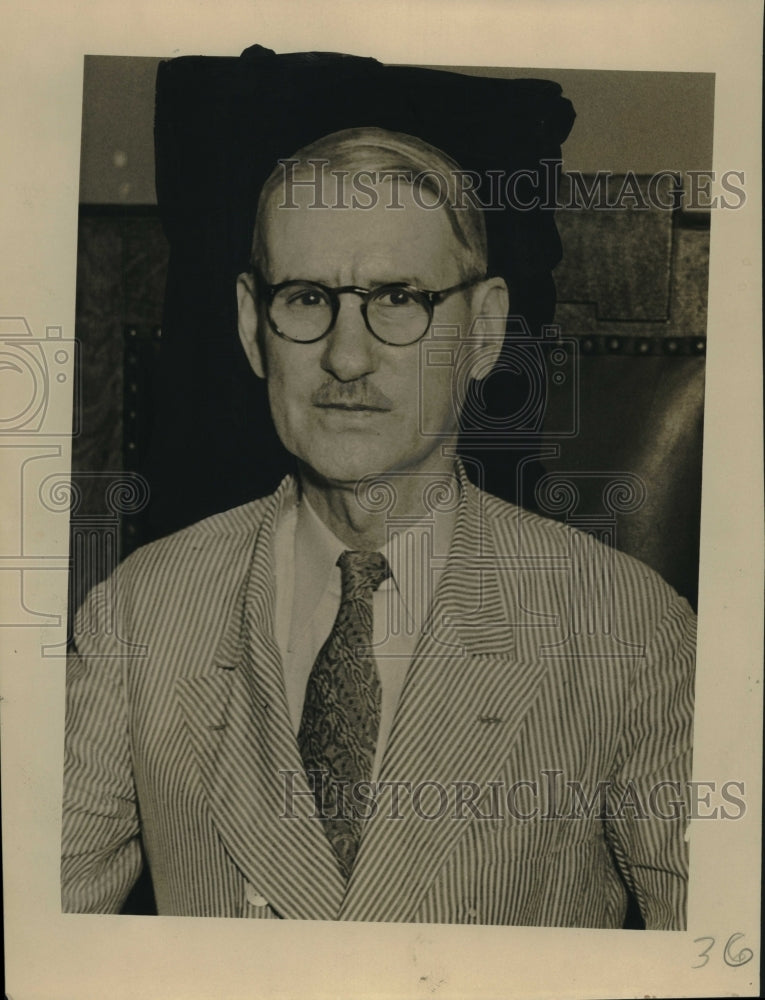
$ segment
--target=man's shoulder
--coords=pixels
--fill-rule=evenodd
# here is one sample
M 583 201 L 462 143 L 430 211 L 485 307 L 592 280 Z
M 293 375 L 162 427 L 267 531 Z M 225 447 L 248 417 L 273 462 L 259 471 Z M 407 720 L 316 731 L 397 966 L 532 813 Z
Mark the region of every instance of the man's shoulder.
M 546 548 L 563 552 L 569 545 L 571 527 L 564 522 L 547 517 L 503 499 L 478 487 L 472 487 L 487 528 L 494 534 L 496 541 L 514 549 L 526 543 L 536 542 Z
M 276 509 L 278 494 L 271 494 L 231 509 L 211 515 L 170 534 L 143 545 L 125 559 L 121 567 L 123 577 L 138 577 L 159 572 L 171 573 L 179 570 L 192 574 L 197 567 L 200 571 L 208 570 L 218 564 L 233 567 L 250 553 L 251 548 L 268 518 L 269 513 Z
M 564 556 L 570 552 L 572 544 L 585 537 L 584 533 L 566 522 L 547 517 L 503 499 L 474 485 L 473 495 L 479 515 L 481 532 L 492 539 L 494 547 L 499 553 L 518 556 Z
M 517 557 L 528 570 L 545 575 L 571 583 L 570 573 L 575 569 L 578 574 L 591 575 L 609 581 L 614 594 L 623 600 L 632 598 L 639 604 L 655 604 L 657 611 L 679 603 L 685 605 L 685 601 L 659 573 L 640 559 L 618 548 L 618 539 L 613 533 L 608 541 L 604 540 L 616 526 L 604 523 L 602 537 L 571 524 L 553 519 L 510 503 L 475 487 L 486 528 L 490 532 L 494 551 L 501 556 Z

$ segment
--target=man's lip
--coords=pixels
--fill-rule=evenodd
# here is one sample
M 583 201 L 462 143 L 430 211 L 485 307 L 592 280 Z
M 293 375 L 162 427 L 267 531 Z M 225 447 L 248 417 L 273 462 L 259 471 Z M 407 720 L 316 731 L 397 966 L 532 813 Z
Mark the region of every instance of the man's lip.
M 350 404 L 337 402 L 339 403 L 323 403 L 315 404 L 316 408 L 338 410 L 354 412 L 376 412 L 380 413 L 389 412 L 389 408 L 373 406 L 362 404 Z

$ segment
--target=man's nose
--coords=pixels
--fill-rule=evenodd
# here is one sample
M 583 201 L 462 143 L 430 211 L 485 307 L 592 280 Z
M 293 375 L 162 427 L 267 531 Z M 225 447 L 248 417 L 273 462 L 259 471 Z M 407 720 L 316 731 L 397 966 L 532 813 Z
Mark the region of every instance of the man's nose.
M 321 359 L 322 368 L 343 382 L 352 381 L 373 372 L 377 366 L 375 340 L 367 329 L 361 311 L 361 302 L 358 296 L 351 294 L 340 297 L 340 306 L 335 324 L 325 340 L 325 349 Z

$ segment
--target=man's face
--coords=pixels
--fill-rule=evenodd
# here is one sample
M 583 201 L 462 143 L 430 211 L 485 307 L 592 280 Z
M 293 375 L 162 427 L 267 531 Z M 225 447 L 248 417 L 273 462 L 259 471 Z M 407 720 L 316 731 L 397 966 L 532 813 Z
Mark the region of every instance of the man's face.
M 442 457 L 442 445 L 456 438 L 458 420 L 451 364 L 423 364 L 438 327 L 455 327 L 466 337 L 474 313 L 472 292 L 456 293 L 435 308 L 433 324 L 423 340 L 405 347 L 380 343 L 367 329 L 360 309 L 361 297 L 343 293 L 336 322 L 325 338 L 313 343 L 296 343 L 279 338 L 268 326 L 262 309 L 258 317 L 240 284 L 240 331 L 254 370 L 267 378 L 270 406 L 277 431 L 285 447 L 324 481 L 339 483 L 358 482 L 363 476 L 400 470 L 437 471 L 450 467 L 452 459 Z M 373 209 L 309 209 L 310 194 L 306 193 L 298 209 L 271 209 L 267 230 L 268 284 L 303 278 L 327 285 L 369 288 L 400 281 L 427 290 L 441 290 L 464 280 L 458 265 L 460 247 L 444 209 L 428 210 L 416 205 L 406 185 L 399 192 L 403 209 L 390 209 L 390 187 L 383 182 Z M 444 341 L 445 353 L 456 353 L 454 340 Z M 256 336 L 248 327 L 248 318 L 261 324 Z

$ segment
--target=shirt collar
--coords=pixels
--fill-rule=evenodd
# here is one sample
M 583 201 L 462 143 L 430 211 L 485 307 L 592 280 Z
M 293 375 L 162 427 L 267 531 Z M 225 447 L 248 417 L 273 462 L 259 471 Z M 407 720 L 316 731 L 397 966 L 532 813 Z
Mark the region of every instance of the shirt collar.
M 341 591 L 341 578 L 337 560 L 348 547 L 323 522 L 303 494 L 298 502 L 294 542 L 294 579 L 289 648 L 294 647 L 313 616 L 324 594 L 328 590 L 339 598 Z M 428 593 L 428 588 L 413 585 L 413 581 L 421 581 L 424 575 L 421 566 L 424 558 L 435 557 L 431 562 L 433 591 L 437 583 L 450 547 L 456 517 L 456 508 L 394 528 L 388 541 L 380 550 L 387 557 L 391 570 L 391 578 L 381 584 L 380 589 L 396 586 L 409 614 L 421 623 L 428 607 L 418 608 L 414 606 L 417 600 Z
M 303 494 L 298 505 L 295 535 L 295 556 L 296 576 L 293 606 L 296 613 L 302 613 L 309 618 L 335 571 L 340 574 L 336 565 L 339 557 L 348 547 L 325 525 Z

